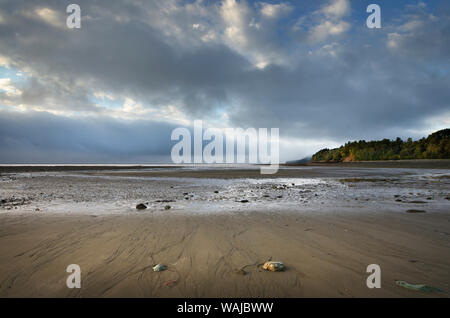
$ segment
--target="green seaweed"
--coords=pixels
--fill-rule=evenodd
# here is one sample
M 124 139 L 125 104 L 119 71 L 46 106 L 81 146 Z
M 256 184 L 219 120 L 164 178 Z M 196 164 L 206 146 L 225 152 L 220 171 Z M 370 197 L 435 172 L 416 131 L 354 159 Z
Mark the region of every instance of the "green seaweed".
M 411 284 L 404 281 L 398 281 L 398 280 L 394 282 L 397 284 L 397 285 L 402 287 L 408 289 L 416 291 L 431 293 L 434 292 L 441 292 L 443 291 L 435 287 L 423 284 Z

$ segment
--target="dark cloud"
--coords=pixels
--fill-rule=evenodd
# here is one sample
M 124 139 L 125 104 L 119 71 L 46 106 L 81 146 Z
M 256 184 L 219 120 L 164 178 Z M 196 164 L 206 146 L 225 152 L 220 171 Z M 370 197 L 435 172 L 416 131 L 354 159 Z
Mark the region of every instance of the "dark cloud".
M 28 106 L 38 106 L 49 111 L 82 112 L 84 117 L 69 118 L 31 112 L 21 116 L 8 113 L 9 126 L 3 111 L 2 143 L 9 151 L 0 160 L 7 161 L 20 160 L 26 148 L 38 156 L 39 151 L 55 151 L 64 149 L 67 158 L 95 158 L 100 161 L 100 155 L 136 158 L 152 153 L 156 156 L 169 154 L 170 124 L 156 124 L 150 120 L 128 124 L 108 118 L 108 110 L 92 103 L 92 92 L 102 91 L 133 99 L 144 107 L 162 111 L 168 105 L 174 105 L 186 119 L 218 120 L 217 113 L 227 113 L 231 125 L 245 127 L 280 127 L 282 136 L 289 138 L 343 142 L 349 139 L 408 137 L 412 131 L 427 131 L 427 119 L 448 113 L 450 96 L 450 79 L 448 65 L 450 57 L 450 25 L 447 10 L 432 12 L 423 5 L 406 7 L 403 16 L 393 21 L 384 21 L 382 30 L 370 30 L 353 26 L 350 31 L 334 36 L 323 35 L 323 40 L 312 43 L 306 34 L 317 25 L 306 26 L 297 33 L 293 28 L 298 21 L 321 24 L 326 15 L 314 13 L 314 19 L 292 17 L 282 23 L 269 19 L 264 20 L 259 11 L 261 6 L 249 4 L 222 21 L 221 11 L 223 7 L 219 2 L 145 1 L 79 1 L 84 16 L 81 30 L 70 30 L 64 27 L 66 1 L 4 1 L 0 6 L 0 14 L 5 20 L 0 29 L 0 54 L 9 58 L 15 67 L 28 72 L 29 80 L 20 85 L 22 96 L 9 101 Z M 235 43 L 225 36 L 231 20 L 242 27 Z M 52 21 L 35 15 L 38 8 L 50 8 L 63 27 Z M 57 143 L 53 134 L 60 128 L 64 129 L 64 143 Z M 145 145 L 149 131 L 156 146 L 150 151 Z M 36 127 L 37 120 L 50 120 L 49 129 L 43 126 Z M 261 59 L 270 61 L 265 69 L 254 66 Z M 339 17 L 333 16 L 333 23 L 340 24 Z M 89 133 L 89 137 L 80 133 L 78 128 Z M 347 24 L 352 19 L 343 13 Z M 316 10 L 324 8 L 325 3 L 319 4 Z M 209 34 L 212 40 L 201 40 Z M 137 149 L 148 149 L 141 153 Z
M 0 162 L 6 163 L 148 163 L 169 162 L 170 149 L 173 143 L 170 139 L 170 135 L 175 126 L 164 123 L 160 123 L 138 120 L 132 122 L 101 118 L 69 118 L 58 116 L 43 112 L 23 113 L 0 111 Z

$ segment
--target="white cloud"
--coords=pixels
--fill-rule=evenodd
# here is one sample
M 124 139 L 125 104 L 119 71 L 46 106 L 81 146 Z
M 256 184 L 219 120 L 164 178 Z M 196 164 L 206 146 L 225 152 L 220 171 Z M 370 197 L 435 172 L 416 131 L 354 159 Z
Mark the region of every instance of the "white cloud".
M 14 85 L 10 78 L 0 78 L 0 91 L 4 91 L 8 97 L 17 97 L 22 95 L 22 91 L 14 86 Z
M 8 57 L 0 55 L 0 67 L 6 67 L 8 68 L 10 64 L 10 59 Z
M 310 28 L 308 38 L 310 42 L 320 42 L 325 40 L 332 36 L 338 36 L 348 31 L 351 25 L 342 19 L 348 15 L 349 15 L 351 8 L 349 0 L 331 0 L 328 4 L 324 6 L 319 10 L 314 12 L 311 17 L 302 17 L 298 22 L 310 19 L 316 20 L 315 25 Z
M 349 0 L 332 0 L 328 5 L 323 7 L 321 10 L 325 15 L 326 16 L 330 18 L 333 17 L 337 18 L 341 18 L 348 15 L 350 12 L 350 5 Z
M 64 18 L 62 14 L 52 9 L 48 8 L 36 8 L 32 14 L 31 12 L 31 14 L 36 16 L 45 22 L 51 25 L 56 27 L 60 27 L 60 28 L 65 26 L 64 23 L 65 22 Z
M 261 14 L 266 17 L 271 18 L 280 18 L 280 17 L 289 13 L 293 10 L 292 9 L 291 5 L 285 3 L 275 4 L 262 3 L 261 6 Z
M 339 35 L 349 30 L 350 28 L 350 24 L 344 21 L 334 22 L 329 21 L 325 21 L 320 24 L 316 26 L 311 30 L 310 39 L 315 42 L 316 41 L 321 41 L 326 39 L 330 36 L 337 35 Z

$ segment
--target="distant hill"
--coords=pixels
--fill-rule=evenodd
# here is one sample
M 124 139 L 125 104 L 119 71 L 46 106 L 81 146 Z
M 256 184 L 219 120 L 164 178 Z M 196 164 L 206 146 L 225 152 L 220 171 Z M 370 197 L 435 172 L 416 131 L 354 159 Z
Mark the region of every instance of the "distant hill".
M 395 140 L 384 139 L 380 141 L 367 141 L 363 140 L 347 143 L 343 146 L 333 149 L 322 149 L 312 156 L 312 162 L 344 162 L 361 161 L 384 160 L 424 159 L 450 159 L 450 129 L 444 129 L 431 134 L 426 138 L 414 141 L 409 137 L 406 142 L 399 138 Z
M 312 157 L 310 156 L 308 157 L 306 157 L 302 159 L 297 160 L 289 161 L 286 162 L 287 165 L 292 165 L 303 164 L 308 163 L 312 161 Z

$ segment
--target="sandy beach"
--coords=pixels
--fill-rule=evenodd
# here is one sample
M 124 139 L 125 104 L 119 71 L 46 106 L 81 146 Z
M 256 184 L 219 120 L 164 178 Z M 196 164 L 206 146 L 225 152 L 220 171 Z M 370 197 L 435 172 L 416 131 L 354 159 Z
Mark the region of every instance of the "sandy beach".
M 450 232 L 449 169 L 433 169 L 343 167 L 283 167 L 279 174 L 268 178 L 258 178 L 253 170 L 170 169 L 164 168 L 126 170 L 30 171 L 2 172 L 0 187 L 0 297 L 450 297 Z M 81 289 L 66 288 L 66 266 L 78 263 L 82 272 Z M 379 264 L 381 269 L 381 289 L 369 289 L 366 285 L 368 264 Z M 406 289 L 396 285 L 395 280 L 438 287 L 442 292 L 427 293 Z M 269 259 L 283 262 L 288 269 L 284 272 L 266 272 L 260 266 Z M 154 272 L 151 267 L 159 263 L 167 265 L 167 271 Z M 139 203 L 145 203 L 148 208 L 139 212 L 135 207 Z

